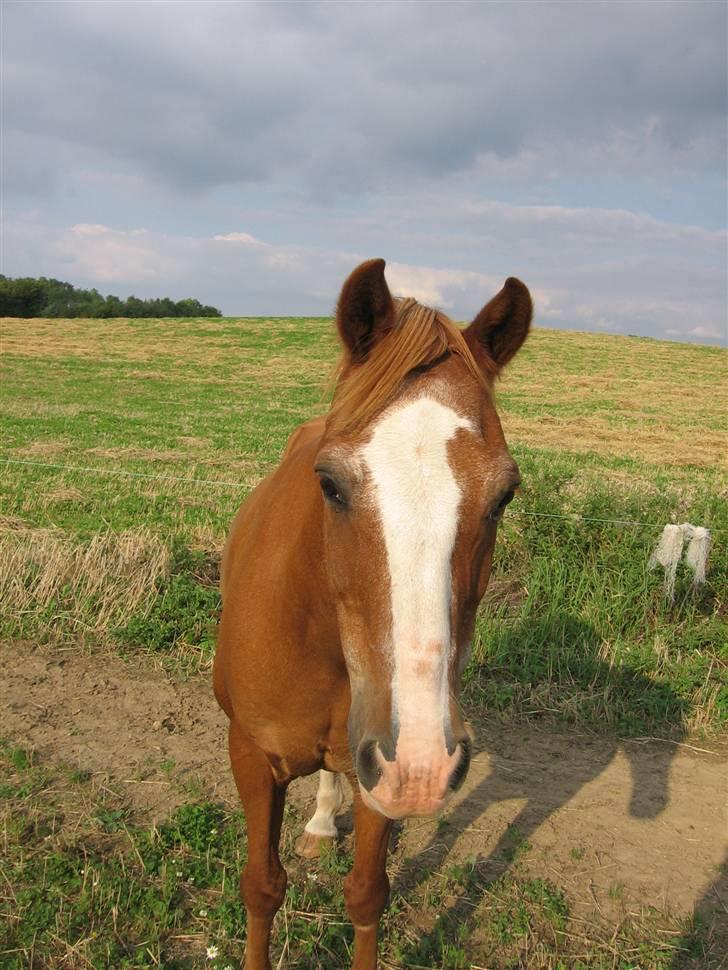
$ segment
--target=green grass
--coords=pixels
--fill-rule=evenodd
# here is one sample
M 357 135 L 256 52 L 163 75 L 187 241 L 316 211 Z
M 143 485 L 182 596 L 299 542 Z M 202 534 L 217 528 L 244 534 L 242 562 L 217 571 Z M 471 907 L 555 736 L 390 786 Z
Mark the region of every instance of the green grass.
M 238 897 L 238 877 L 245 860 L 245 831 L 241 815 L 209 801 L 188 801 L 156 826 L 137 818 L 113 791 L 84 775 L 72 778 L 65 767 L 45 764 L 6 742 L 0 746 L 0 820 L 4 841 L 1 865 L 0 964 L 8 970 L 67 967 L 99 970 L 156 967 L 174 970 L 238 967 L 245 941 L 245 915 Z M 383 922 L 381 949 L 383 967 L 508 970 L 521 965 L 537 970 L 576 968 L 667 970 L 719 967 L 723 955 L 718 916 L 679 920 L 655 909 L 621 920 L 616 929 L 577 918 L 566 889 L 528 871 L 529 845 L 513 830 L 502 858 L 486 862 L 472 859 L 437 872 L 424 868 L 418 859 L 395 858 L 392 900 Z M 352 863 L 347 844 L 325 854 L 317 865 L 300 863 L 292 853 L 290 834 L 285 834 L 281 856 L 290 876 L 285 902 L 273 928 L 273 966 L 282 955 L 285 965 L 307 970 L 337 970 L 349 960 L 353 934 L 345 912 L 341 879 Z
M 726 535 L 716 531 L 709 583 L 695 591 L 689 571 L 680 569 L 674 604 L 663 596 L 661 570 L 648 570 L 648 561 L 660 530 L 588 519 L 654 522 L 685 521 L 677 511 L 686 500 L 679 486 L 666 486 L 648 495 L 637 486 L 615 487 L 590 475 L 566 456 L 537 456 L 530 452 L 519 456 L 525 484 L 520 501 L 501 532 L 490 593 L 480 614 L 473 664 L 469 671 L 468 696 L 491 711 L 532 716 L 554 713 L 559 719 L 578 724 L 596 724 L 624 735 L 722 728 L 728 715 L 728 645 L 725 592 L 728 587 L 728 562 L 724 554 Z M 717 529 L 728 527 L 728 515 L 725 500 L 707 488 L 690 495 L 690 518 L 694 523 L 709 522 Z M 545 513 L 544 517 L 518 515 L 519 509 Z
M 503 422 L 525 483 L 502 524 L 491 587 L 480 614 L 465 696 L 471 711 L 506 718 L 543 718 L 623 734 L 720 732 L 728 719 L 728 626 L 726 622 L 728 493 L 720 459 L 725 407 L 723 352 L 715 348 L 536 330 L 509 371 L 499 390 Z M 13 573 L 0 575 L 0 636 L 114 646 L 124 654 L 145 651 L 172 667 L 189 670 L 210 664 L 217 610 L 216 569 L 225 533 L 241 500 L 279 457 L 289 433 L 302 421 L 326 408 L 322 390 L 336 353 L 331 323 L 320 319 L 159 321 L 21 321 L 6 325 L 0 404 L 3 458 L 39 464 L 0 463 L 0 542 Z M 662 524 L 687 521 L 715 529 L 708 582 L 696 592 L 682 570 L 672 606 L 662 596 L 660 573 L 646 570 Z M 129 594 L 127 578 L 155 559 L 144 586 Z M 105 585 L 94 585 L 87 574 L 101 571 L 93 545 L 103 541 Z M 54 464 L 96 469 L 96 474 L 42 466 Z M 599 519 L 637 520 L 645 526 L 612 524 Z
M 238 895 L 237 874 L 244 860 L 245 844 L 241 814 L 230 815 L 211 804 L 184 804 L 167 822 L 151 828 L 134 826 L 124 805 L 108 790 L 102 799 L 84 778 L 67 787 L 67 773 L 26 769 L 19 778 L 14 759 L 8 758 L 1 767 L 10 770 L 10 784 L 2 791 L 7 850 L 2 866 L 11 894 L 3 908 L 0 959 L 4 968 L 25 968 L 32 953 L 34 967 L 79 966 L 126 968 L 162 965 L 171 968 L 192 966 L 177 938 L 183 930 L 201 944 L 218 939 L 233 940 L 245 922 Z

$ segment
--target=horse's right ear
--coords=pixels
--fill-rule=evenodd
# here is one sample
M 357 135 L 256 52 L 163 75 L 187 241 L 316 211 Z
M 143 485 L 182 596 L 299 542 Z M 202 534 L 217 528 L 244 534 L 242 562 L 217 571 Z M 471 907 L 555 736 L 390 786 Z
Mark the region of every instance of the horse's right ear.
M 379 339 L 393 328 L 395 320 L 395 307 L 384 276 L 385 260 L 373 259 L 359 265 L 351 274 L 343 285 L 337 306 L 336 323 L 341 339 L 349 351 L 353 363 L 359 363 L 365 359 L 369 351 Z

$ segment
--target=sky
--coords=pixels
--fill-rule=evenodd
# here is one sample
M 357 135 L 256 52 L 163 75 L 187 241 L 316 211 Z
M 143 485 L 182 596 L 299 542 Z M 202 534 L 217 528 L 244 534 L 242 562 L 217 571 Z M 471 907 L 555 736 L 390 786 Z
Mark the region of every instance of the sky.
M 437 306 L 457 320 L 469 320 L 511 274 L 523 279 L 534 294 L 536 325 L 714 343 L 727 340 L 727 229 L 728 5 L 721 0 L 572 2 L 352 2 L 47 2 L 2 0 L 2 227 L 0 271 L 10 276 L 51 276 L 118 295 L 195 297 L 232 315 L 328 315 L 350 270 L 365 258 L 384 257 L 391 291 Z

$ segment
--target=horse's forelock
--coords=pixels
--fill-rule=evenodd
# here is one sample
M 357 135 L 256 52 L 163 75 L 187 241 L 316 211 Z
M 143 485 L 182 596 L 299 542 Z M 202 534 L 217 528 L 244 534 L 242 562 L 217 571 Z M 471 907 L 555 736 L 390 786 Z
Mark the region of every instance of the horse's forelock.
M 412 298 L 396 299 L 396 320 L 394 328 L 373 347 L 363 362 L 354 365 L 349 352 L 345 347 L 335 372 L 337 381 L 332 404 L 327 420 L 327 428 L 339 432 L 353 431 L 363 426 L 393 398 L 407 376 L 415 370 L 432 364 L 448 354 L 455 354 L 463 360 L 474 378 L 487 390 L 496 370 L 491 373 L 476 361 L 466 342 L 462 331 L 443 312 L 422 305 Z

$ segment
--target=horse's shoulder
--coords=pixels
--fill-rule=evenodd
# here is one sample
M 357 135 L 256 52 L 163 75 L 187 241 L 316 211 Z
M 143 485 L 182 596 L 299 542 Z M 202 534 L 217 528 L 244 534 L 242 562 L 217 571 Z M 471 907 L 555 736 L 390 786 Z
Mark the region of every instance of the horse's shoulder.
M 276 492 L 290 490 L 298 478 L 302 463 L 306 462 L 305 449 L 316 449 L 324 430 L 325 418 L 321 417 L 306 422 L 295 429 L 289 438 L 279 464 L 258 485 L 239 508 L 231 526 L 223 553 L 221 565 L 221 581 L 223 596 L 234 571 L 236 562 L 241 563 L 245 558 L 245 550 L 250 548 L 261 528 L 270 523 L 277 515 L 271 502 L 271 496 Z M 300 497 L 300 489 L 295 487 L 296 496 Z

